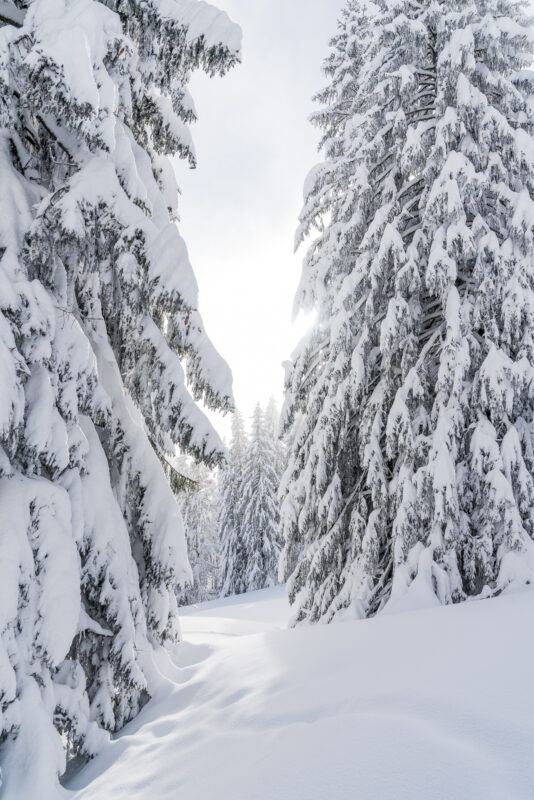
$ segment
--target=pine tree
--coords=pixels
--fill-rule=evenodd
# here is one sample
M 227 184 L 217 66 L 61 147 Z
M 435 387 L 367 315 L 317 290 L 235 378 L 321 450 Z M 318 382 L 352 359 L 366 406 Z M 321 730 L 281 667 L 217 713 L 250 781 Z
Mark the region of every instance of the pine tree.
M 533 578 L 534 492 L 533 300 L 534 278 L 534 134 L 532 60 L 534 38 L 518 5 L 507 0 L 395 1 L 373 5 L 370 16 L 356 1 L 347 4 L 326 70 L 331 84 L 319 98 L 324 108 L 314 119 L 323 130 L 326 161 L 310 175 L 300 235 L 319 230 L 306 259 L 298 304 L 317 309 L 318 323 L 288 369 L 284 427 L 289 430 L 303 413 L 284 480 L 284 573 L 298 560 L 289 582 L 290 597 L 297 602 L 294 621 L 330 620 L 338 614 L 373 615 L 389 602 L 402 603 L 409 586 L 422 603 L 435 598 L 444 603 L 489 595 Z
M 265 410 L 265 419 L 266 431 L 272 443 L 275 450 L 275 470 L 279 481 L 285 469 L 286 463 L 286 446 L 281 436 L 280 425 L 280 410 L 273 396 L 269 401 Z
M 177 191 L 169 156 L 178 154 L 195 165 L 189 125 L 195 117 L 187 86 L 192 69 L 222 74 L 238 60 L 239 32 L 222 13 L 204 3 L 171 0 L 161 7 L 149 0 L 51 2 L 34 0 L 27 5 L 3 3 L 0 18 L 0 383 L 0 734 L 4 788 L 21 799 L 47 793 L 46 783 L 66 768 L 61 735 L 68 739 L 71 754 L 93 755 L 106 731 L 116 731 L 137 713 L 149 695 L 150 645 L 175 641 L 178 634 L 175 587 L 190 579 L 182 521 L 161 465 L 178 447 L 211 466 L 222 462 L 223 445 L 194 400 L 225 410 L 231 407 L 231 377 L 206 336 L 198 308 L 197 287 L 184 244 L 175 225 Z
M 218 583 L 220 564 L 220 546 L 217 521 L 217 482 L 213 471 L 201 464 L 196 464 L 188 460 L 189 463 L 183 465 L 183 470 L 189 477 L 188 486 L 181 493 L 179 504 L 185 527 L 188 554 L 192 572 L 192 584 L 178 594 L 179 605 L 187 605 L 207 601 L 214 597 Z
M 277 461 L 277 452 L 268 423 L 259 405 L 257 405 L 253 415 L 250 439 L 245 455 L 241 496 L 238 510 L 241 526 L 240 542 L 241 546 L 242 591 L 252 591 L 276 585 L 281 544 L 278 497 L 279 479 L 276 469 Z
M 327 593 L 329 603 L 336 598 L 339 587 L 339 575 L 350 534 L 342 513 L 344 498 L 351 490 L 351 454 L 348 441 L 344 437 L 349 402 L 347 384 L 351 366 L 353 336 L 344 306 L 336 314 L 336 303 L 353 264 L 354 239 L 363 233 L 370 193 L 365 172 L 359 166 L 362 132 L 350 124 L 365 107 L 365 93 L 359 91 L 358 82 L 365 59 L 365 47 L 369 26 L 365 3 L 349 2 L 341 15 L 337 34 L 331 41 L 332 53 L 323 67 L 330 84 L 314 99 L 323 107 L 311 120 L 322 132 L 321 144 L 326 160 L 311 171 L 305 185 L 305 203 L 296 240 L 297 247 L 316 229 L 319 233 L 306 254 L 302 277 L 295 301 L 295 311 L 315 312 L 316 323 L 301 342 L 291 361 L 286 363 L 286 390 L 280 426 L 288 443 L 288 466 L 282 478 L 280 493 L 282 534 L 285 541 L 280 561 L 280 581 L 287 581 L 291 602 L 305 586 L 307 593 L 300 619 L 308 613 L 306 607 L 320 591 Z M 328 608 L 320 607 L 309 614 L 311 619 L 319 619 Z M 347 469 L 346 488 L 341 488 L 342 472 Z M 350 285 L 346 296 L 350 302 Z M 314 561 L 314 548 L 319 554 Z
M 232 425 L 232 436 L 226 465 L 220 474 L 219 491 L 219 537 L 221 544 L 221 566 L 219 582 L 219 592 L 221 597 L 231 596 L 244 592 L 241 535 L 240 503 L 244 476 L 244 462 L 247 445 L 247 438 L 243 418 L 240 412 L 236 410 L 233 416 Z

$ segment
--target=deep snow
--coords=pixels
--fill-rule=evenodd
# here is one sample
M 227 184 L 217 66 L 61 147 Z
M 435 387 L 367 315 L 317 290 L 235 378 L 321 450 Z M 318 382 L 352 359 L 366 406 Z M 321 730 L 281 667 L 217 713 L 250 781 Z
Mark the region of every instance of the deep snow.
M 177 647 L 174 665 L 159 655 L 159 666 L 168 678 L 142 715 L 72 782 L 70 800 L 347 800 L 533 800 L 534 794 L 534 696 L 532 670 L 534 646 L 530 631 L 534 614 L 534 592 L 528 590 L 485 601 L 392 614 L 365 621 L 283 630 L 290 612 L 282 588 L 192 607 L 182 611 L 184 642 Z

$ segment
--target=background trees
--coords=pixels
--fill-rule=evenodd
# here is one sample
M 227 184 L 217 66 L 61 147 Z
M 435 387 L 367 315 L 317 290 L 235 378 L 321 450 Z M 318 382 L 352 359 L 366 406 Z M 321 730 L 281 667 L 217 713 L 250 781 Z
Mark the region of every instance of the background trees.
M 192 573 L 192 584 L 178 594 L 179 605 L 189 605 L 209 600 L 215 597 L 219 579 L 220 561 L 220 542 L 217 521 L 218 506 L 217 501 L 217 481 L 215 473 L 204 465 L 190 462 L 182 466 L 189 477 L 179 497 L 179 505 L 185 528 L 188 555 Z
M 245 454 L 243 479 L 239 506 L 240 536 L 242 548 L 243 567 L 242 578 L 244 591 L 251 591 L 276 585 L 278 576 L 278 564 L 281 547 L 278 498 L 279 478 L 277 471 L 277 448 L 263 410 L 257 405 L 253 415 L 249 443 Z
M 244 463 L 247 444 L 247 437 L 243 419 L 238 409 L 233 414 L 232 427 L 232 438 L 228 449 L 227 464 L 225 469 L 221 473 L 219 481 L 219 534 L 221 546 L 221 569 L 219 581 L 219 592 L 222 597 L 241 593 L 245 591 L 242 577 L 243 567 L 240 506 L 244 476 Z
M 246 438 L 242 419 L 238 412 L 234 417 L 233 434 L 228 465 L 221 475 L 220 506 L 220 525 L 222 545 L 221 583 L 221 596 L 239 594 L 275 585 L 277 581 L 279 556 L 281 547 L 278 498 L 280 471 L 284 456 L 278 438 L 278 413 L 275 403 L 271 401 L 265 414 L 257 405 L 252 420 L 250 436 Z

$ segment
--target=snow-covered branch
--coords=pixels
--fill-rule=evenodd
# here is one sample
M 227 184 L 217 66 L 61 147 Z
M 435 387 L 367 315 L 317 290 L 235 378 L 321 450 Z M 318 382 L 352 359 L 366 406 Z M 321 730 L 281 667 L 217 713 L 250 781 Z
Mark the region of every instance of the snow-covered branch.
M 5 25 L 12 25 L 19 28 L 23 26 L 25 15 L 25 10 L 18 8 L 11 3 L 7 2 L 7 0 L 0 0 L 0 26 Z

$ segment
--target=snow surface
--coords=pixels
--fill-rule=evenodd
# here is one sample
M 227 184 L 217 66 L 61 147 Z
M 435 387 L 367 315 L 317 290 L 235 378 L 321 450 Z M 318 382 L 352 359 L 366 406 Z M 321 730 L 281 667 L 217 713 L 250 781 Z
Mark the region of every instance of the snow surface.
M 157 664 L 165 677 L 155 698 L 134 722 L 71 782 L 69 800 L 212 800 L 408 800 L 532 800 L 534 784 L 534 695 L 532 677 L 534 644 L 529 633 L 534 612 L 534 590 L 506 594 L 496 599 L 387 615 L 369 620 L 284 630 L 289 614 L 283 587 L 187 608 L 182 613 L 184 640 L 176 649 L 172 664 L 160 653 Z

